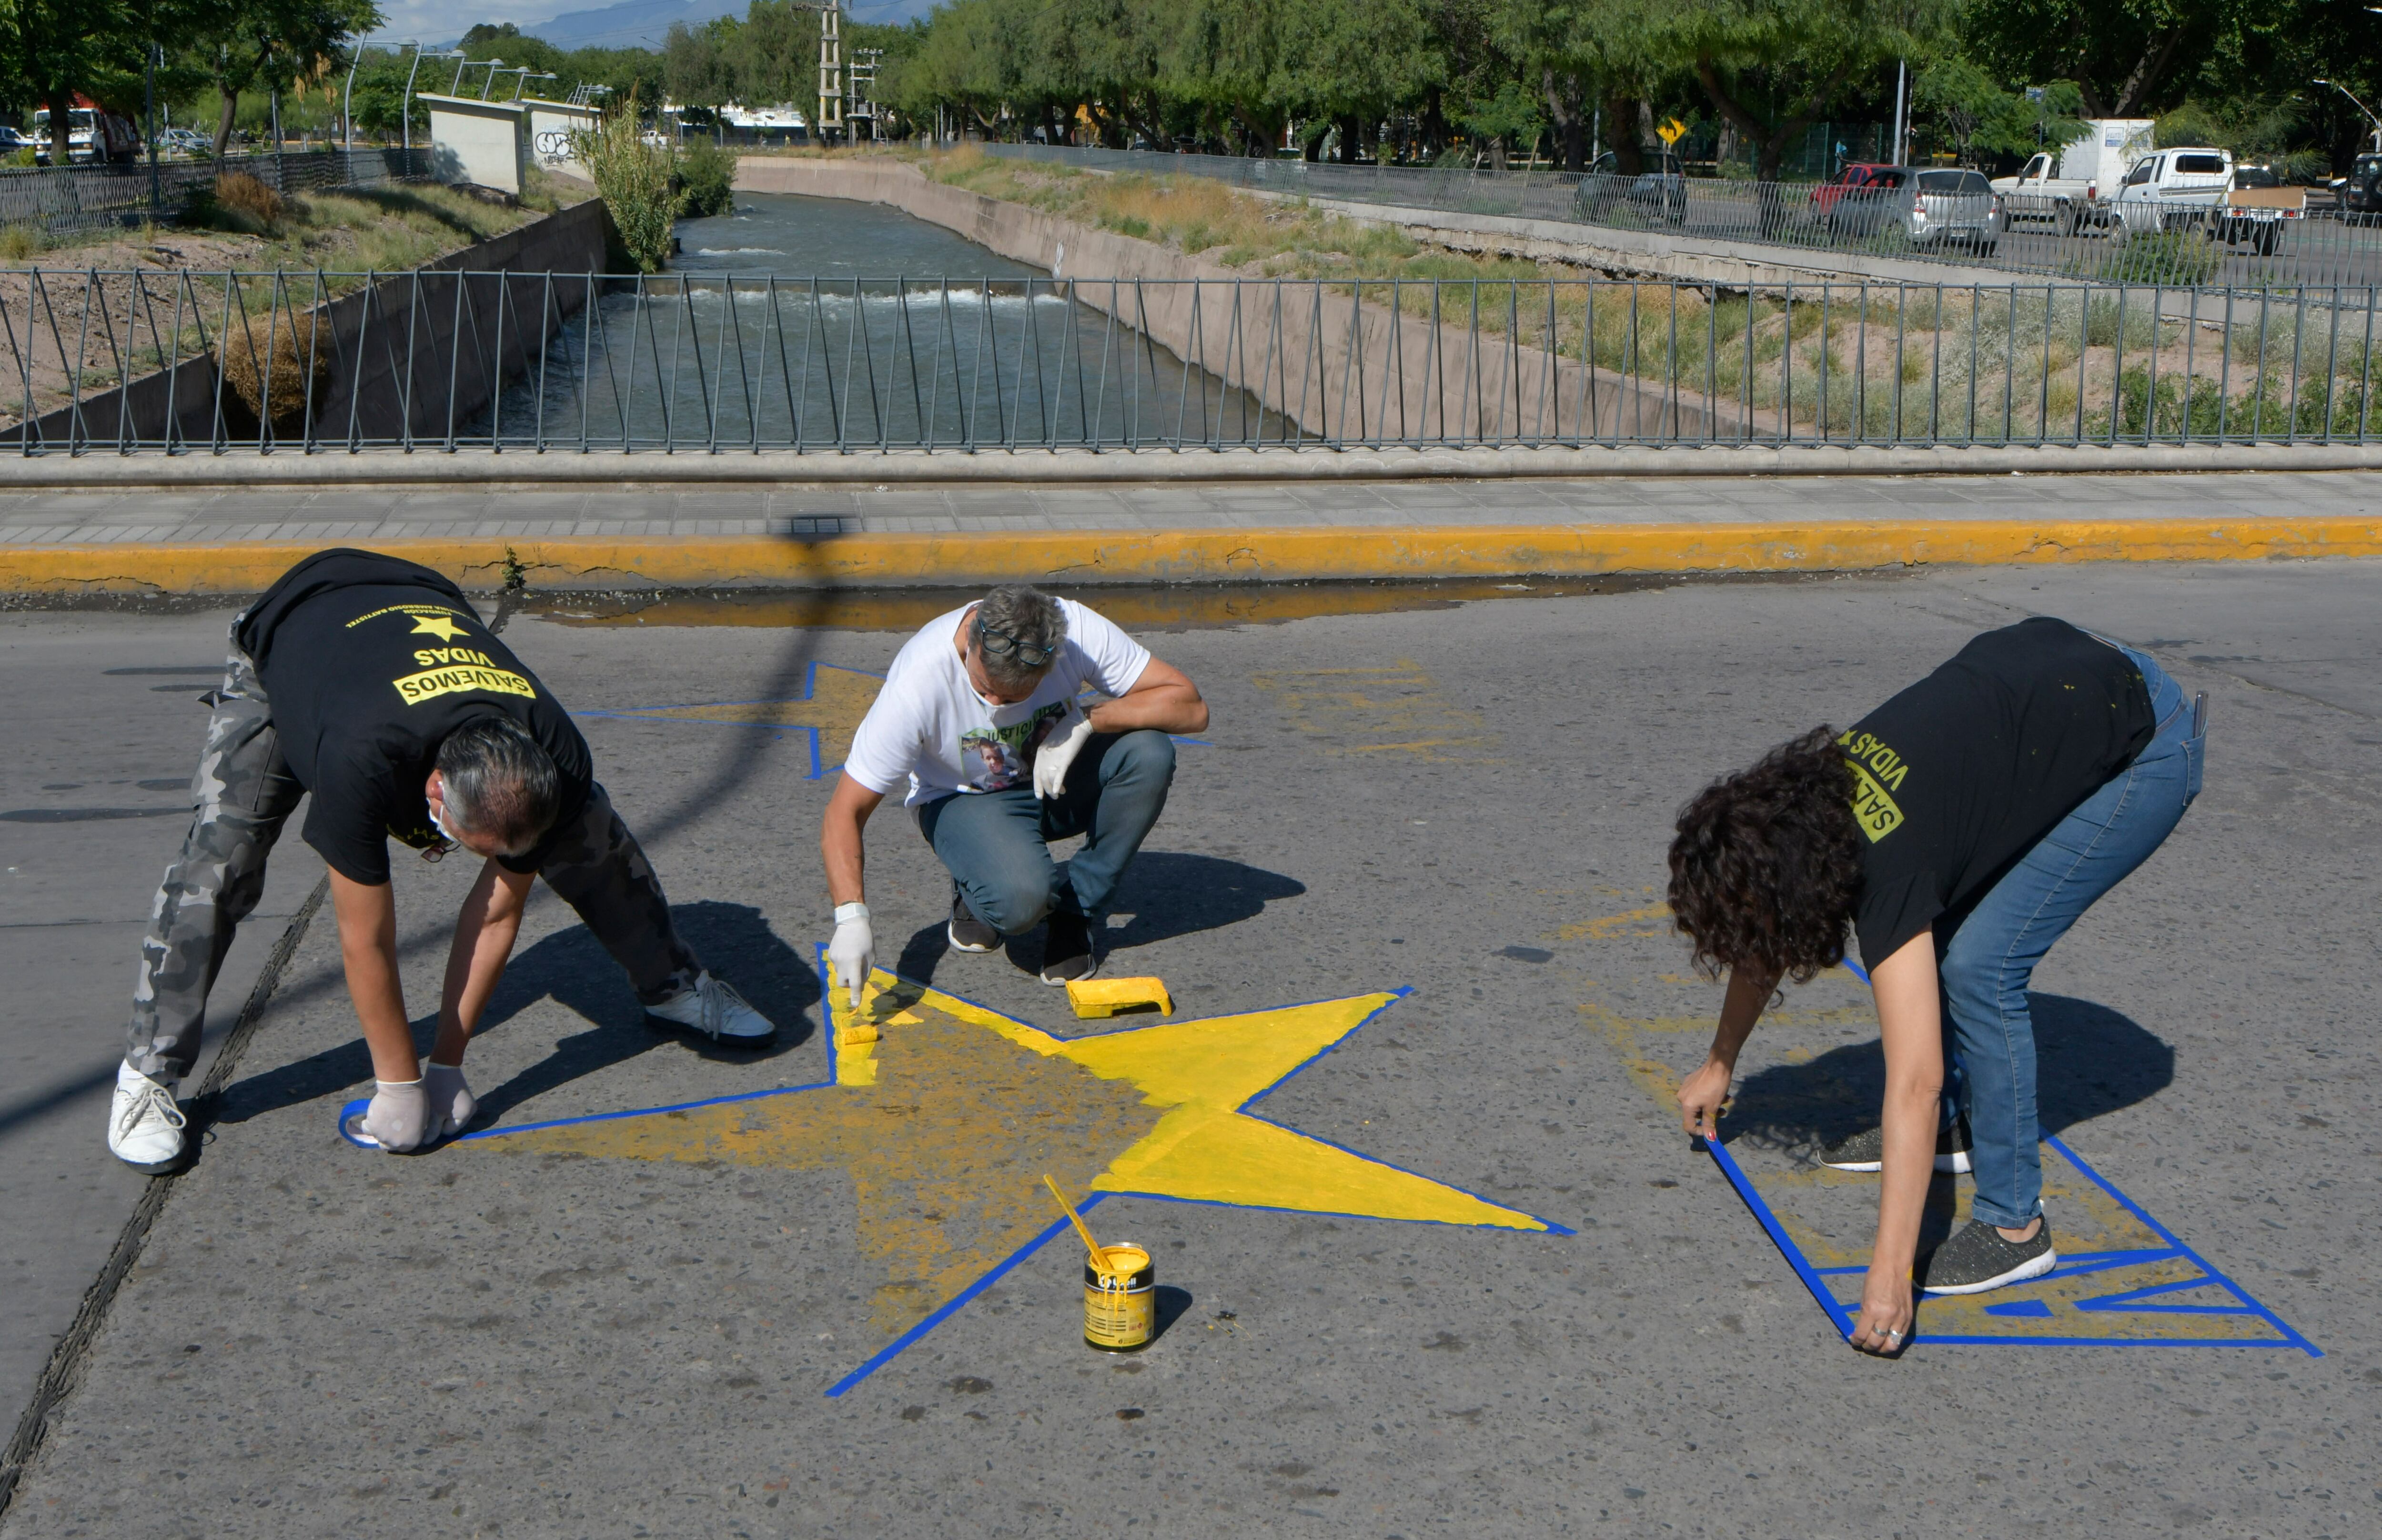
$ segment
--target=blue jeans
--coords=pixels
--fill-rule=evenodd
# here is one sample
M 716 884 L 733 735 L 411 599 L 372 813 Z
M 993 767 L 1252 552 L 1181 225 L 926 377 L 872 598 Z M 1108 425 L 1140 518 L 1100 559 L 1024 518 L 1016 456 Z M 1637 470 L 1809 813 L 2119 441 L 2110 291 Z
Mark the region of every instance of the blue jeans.
M 1975 1219 L 2007 1228 L 2024 1228 L 2042 1210 L 2035 1049 L 2028 994 L 2032 968 L 2091 905 L 2143 863 L 2171 832 L 2201 787 L 2204 739 L 2195 733 L 2193 703 L 2148 655 L 2126 648 L 2150 690 L 2156 735 L 2129 767 L 2096 790 L 2006 872 L 1946 937 L 1938 922 L 1939 970 L 1952 1065 L 1946 1098 L 1965 1104 L 1971 1130 Z
M 1052 911 L 1100 917 L 1121 875 L 1163 810 L 1174 766 L 1174 745 L 1165 734 L 1148 729 L 1090 736 L 1072 764 L 1060 798 L 1040 801 L 1030 785 L 1001 791 L 955 794 L 918 808 L 919 827 L 954 878 L 975 915 L 1006 936 L 1027 932 Z M 1047 842 L 1080 834 L 1088 837 L 1063 868 L 1052 860 Z

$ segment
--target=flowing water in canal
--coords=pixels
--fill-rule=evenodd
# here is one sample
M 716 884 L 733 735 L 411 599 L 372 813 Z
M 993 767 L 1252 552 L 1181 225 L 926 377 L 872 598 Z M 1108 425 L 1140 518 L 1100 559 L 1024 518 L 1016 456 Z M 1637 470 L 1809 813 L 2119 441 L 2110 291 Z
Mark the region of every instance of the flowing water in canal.
M 1132 289 L 1122 290 L 1119 318 L 1080 301 L 1069 286 L 919 219 L 878 205 L 781 194 L 739 194 L 733 214 L 680 224 L 681 252 L 668 273 L 612 286 L 589 311 L 546 326 L 551 340 L 530 369 L 470 431 L 505 444 L 690 450 L 1197 444 L 1292 435 L 1296 430 L 1248 394 L 1155 344 L 1134 328 Z

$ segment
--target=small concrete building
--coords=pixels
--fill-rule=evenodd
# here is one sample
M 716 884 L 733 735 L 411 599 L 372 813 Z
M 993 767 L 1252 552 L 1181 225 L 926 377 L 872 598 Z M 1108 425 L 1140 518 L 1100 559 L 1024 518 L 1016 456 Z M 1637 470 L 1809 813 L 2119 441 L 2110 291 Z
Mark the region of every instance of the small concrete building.
M 530 153 L 537 165 L 585 180 L 591 174 L 573 153 L 571 138 L 574 131 L 592 131 L 600 124 L 603 115 L 599 107 L 525 98 L 520 104 L 528 109 L 527 131 L 530 137 Z
M 523 188 L 528 141 L 528 104 L 421 92 L 416 98 L 429 106 L 433 179 L 448 183 L 469 183 L 519 196 Z

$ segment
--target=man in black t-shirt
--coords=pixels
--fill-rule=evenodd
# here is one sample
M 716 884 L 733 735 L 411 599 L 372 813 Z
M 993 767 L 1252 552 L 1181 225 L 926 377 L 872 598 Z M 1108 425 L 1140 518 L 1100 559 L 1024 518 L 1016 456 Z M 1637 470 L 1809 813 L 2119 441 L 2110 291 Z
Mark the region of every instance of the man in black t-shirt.
M 1713 1138 L 1739 1050 L 1784 976 L 1802 982 L 1842 959 L 1847 929 L 1855 930 L 1877 1001 L 1889 1083 L 1883 1125 L 1824 1152 L 1825 1165 L 1884 1173 L 1878 1235 L 1852 1342 L 1872 1352 L 1898 1350 L 1911 1323 L 1910 1272 L 1931 1171 L 1974 1171 L 1973 1219 L 1929 1257 L 1923 1287 L 1931 1293 L 1977 1293 L 2048 1273 L 2058 1259 L 2041 1204 L 2034 1045 L 2026 989 L 2036 963 L 2090 905 L 2142 863 L 2173 829 L 2200 786 L 2203 714 L 2148 655 L 2041 617 L 1976 638 L 1954 658 L 1840 734 L 1819 728 L 1707 788 L 1682 812 L 1671 854 L 1670 904 L 1701 966 L 1729 980 L 1712 1053 L 1677 1093 L 1688 1131 Z
M 301 797 L 312 796 L 301 837 L 325 860 L 349 986 L 374 1064 L 375 1096 L 345 1130 L 356 1142 L 407 1152 L 463 1130 L 475 1107 L 460 1069 L 466 1043 L 511 953 L 531 881 L 543 874 L 627 972 L 649 1014 L 735 1046 L 764 1045 L 775 1028 L 703 966 L 675 932 L 665 896 L 647 860 L 596 781 L 586 742 L 549 691 L 489 630 L 452 582 L 424 567 L 371 552 L 338 549 L 307 557 L 233 621 L 230 652 L 192 791 L 197 810 L 179 857 L 166 872 L 143 945 L 128 1048 L 110 1114 L 109 1144 L 117 1156 L 152 1174 L 177 1168 L 185 1152 L 175 1090 L 198 1056 L 205 1002 L 237 928 L 261 897 L 267 854 Z M 459 917 L 430 1064 L 417 1061 L 399 981 L 388 841 L 393 838 L 434 860 L 459 847 L 485 860 Z

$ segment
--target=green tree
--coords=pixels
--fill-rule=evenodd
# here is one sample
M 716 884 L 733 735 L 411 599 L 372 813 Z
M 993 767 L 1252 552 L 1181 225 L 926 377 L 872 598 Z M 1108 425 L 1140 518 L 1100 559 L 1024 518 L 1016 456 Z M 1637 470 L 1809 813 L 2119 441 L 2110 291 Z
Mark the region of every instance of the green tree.
M 1316 125 L 1305 141 L 1308 158 L 1317 158 L 1328 128 L 1338 128 L 1338 159 L 1351 164 L 1358 157 L 1364 129 L 1398 106 L 1418 102 L 1444 74 L 1444 57 L 1431 46 L 1419 0 L 1282 0 L 1281 41 L 1269 92 L 1294 115 Z
M 179 61 L 206 80 L 216 94 L 219 109 L 214 149 L 220 156 L 234 127 L 240 93 L 245 91 L 290 92 L 323 83 L 349 57 L 342 44 L 376 28 L 383 18 L 374 0 L 190 0 L 177 19 L 182 22 Z
M 2237 68 L 2241 63 L 2245 35 L 2276 27 L 2294 31 L 2314 22 L 2318 6 L 2287 4 L 2253 10 L 2246 0 L 1975 0 L 1963 21 L 1963 33 L 1979 62 L 2002 79 L 2073 80 L 2086 116 L 2094 119 L 2149 116 L 2159 104 L 2179 100 L 2182 85 L 2204 61 L 2229 53 Z M 2236 75 L 2228 91 L 2255 90 L 2261 82 Z M 2300 79 L 2274 82 L 2288 90 L 2299 86 L 2308 73 L 2326 74 L 2327 70 L 2299 70 Z
M 47 108 L 52 164 L 64 166 L 68 159 L 74 98 L 83 94 L 112 107 L 131 104 L 124 100 L 128 86 L 137 86 L 148 31 L 141 14 L 122 0 L 15 0 L 6 12 L 6 63 L 18 97 Z
M 2081 93 L 2071 82 L 2056 82 L 2032 96 L 2005 89 L 1994 76 L 1968 57 L 1955 55 L 1928 61 L 1918 73 L 1911 94 L 1914 112 L 1931 115 L 1946 132 L 1961 165 L 1975 165 L 1981 154 L 2031 154 L 2039 148 L 2057 149 L 2087 131 L 2076 115 L 2081 104 Z
M 1634 176 L 1640 168 L 1637 104 L 1651 98 L 1680 72 L 1680 61 L 1656 52 L 1658 35 L 1647 0 L 1502 0 L 1496 20 L 1499 40 L 1521 61 L 1546 101 L 1548 116 L 1559 135 L 1565 169 L 1578 172 L 1586 167 L 1590 112 L 1600 105 L 1609 125 L 1620 169 Z
M 674 21 L 668 30 L 663 51 L 663 81 L 669 96 L 681 105 L 715 109 L 736 98 L 731 62 L 738 23 L 731 18 L 720 18 L 694 26 Z
M 914 118 L 930 117 L 938 105 L 952 108 L 987 135 L 994 131 L 1005 94 L 1004 38 L 1000 0 L 960 0 L 936 8 L 920 48 L 886 72 L 887 94 Z
M 1926 57 L 1948 41 L 1945 16 L 1931 0 L 1680 0 L 1656 21 L 1656 45 L 1688 66 L 1714 109 L 1752 147 L 1757 182 L 1774 188 L 1786 150 L 1851 81 L 1872 76 L 1899 57 Z M 1774 189 L 1762 202 L 1764 232 L 1774 233 L 1784 221 L 1784 201 Z
M 1186 107 L 1207 130 L 1247 155 L 1271 155 L 1283 140 L 1289 117 L 1289 104 L 1272 92 L 1271 86 L 1281 50 L 1281 6 L 1276 0 L 1187 0 L 1175 10 L 1160 53 L 1160 87 L 1170 100 Z
M 471 59 L 483 61 L 500 57 L 508 67 L 526 66 L 534 72 L 562 75 L 568 59 L 564 52 L 543 39 L 522 33 L 514 23 L 495 24 L 482 23 L 470 28 L 454 46 L 464 50 Z

